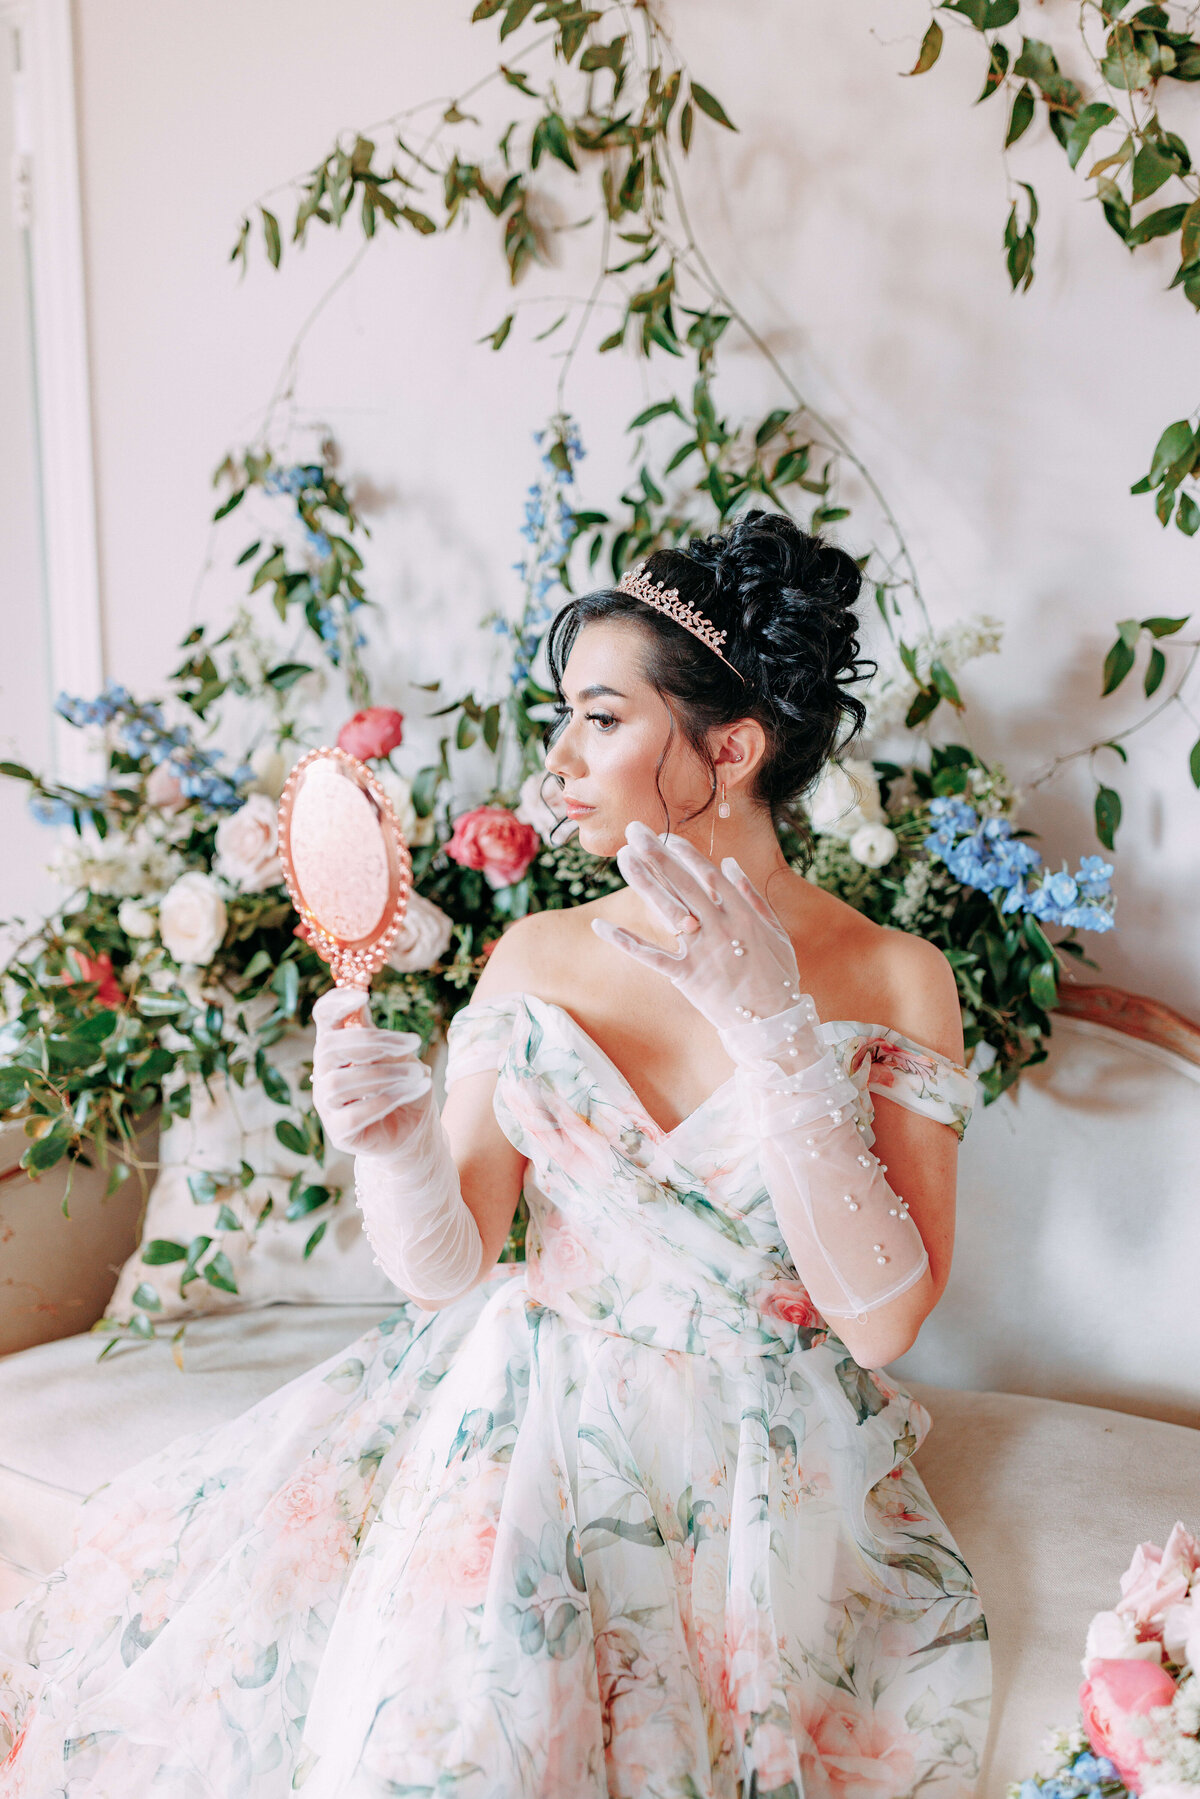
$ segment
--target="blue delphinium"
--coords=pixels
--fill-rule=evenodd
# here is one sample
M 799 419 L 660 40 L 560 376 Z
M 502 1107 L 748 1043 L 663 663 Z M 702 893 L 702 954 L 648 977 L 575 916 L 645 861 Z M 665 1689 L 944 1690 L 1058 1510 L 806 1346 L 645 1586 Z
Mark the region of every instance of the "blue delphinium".
M 516 688 L 524 683 L 556 607 L 551 598 L 561 586 L 560 566 L 567 552 L 574 510 L 566 494 L 574 484 L 576 467 L 585 454 L 576 422 L 567 417 L 554 420 L 557 429 L 534 432 L 534 441 L 541 447 L 542 475 L 528 488 L 519 534 L 532 546 L 524 559 L 512 565 L 524 582 L 526 597 L 522 615 L 515 624 L 499 616 L 494 622 L 495 632 L 510 639 L 513 647 L 512 683 Z
M 1065 869 L 1052 873 L 1043 870 L 1041 854 L 1016 834 L 1010 821 L 1000 816 L 979 817 L 975 809 L 959 797 L 938 797 L 931 801 L 929 811 L 934 828 L 923 843 L 933 860 L 940 860 L 961 884 L 993 895 L 1003 913 L 1027 912 L 1043 923 L 1102 932 L 1113 929 L 1112 866 L 1096 856 L 1084 857 L 1074 877 Z
M 168 727 L 158 704 L 137 705 L 126 689 L 111 681 L 94 701 L 60 693 L 55 703 L 55 711 L 75 726 L 94 725 L 113 726 L 117 744 L 133 760 L 149 759 L 154 766 L 164 765 L 178 780 L 183 795 L 208 811 L 234 811 L 242 805 L 245 787 L 254 778 L 250 765 L 242 765 L 228 774 L 218 767 L 222 752 L 206 750 L 194 743 L 186 726 Z M 40 822 L 55 823 L 66 822 L 61 816 L 43 816 L 34 811 Z
M 1008 1789 L 1015 1799 L 1122 1799 L 1128 1792 L 1113 1763 L 1106 1758 L 1086 1750 L 1070 1755 L 1065 1766 L 1050 1776 L 1031 1777 Z

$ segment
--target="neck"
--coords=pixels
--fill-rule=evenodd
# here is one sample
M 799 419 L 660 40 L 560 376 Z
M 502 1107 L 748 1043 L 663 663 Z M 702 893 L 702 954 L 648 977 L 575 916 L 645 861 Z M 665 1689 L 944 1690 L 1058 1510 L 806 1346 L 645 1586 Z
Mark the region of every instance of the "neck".
M 793 902 L 797 893 L 808 890 L 807 884 L 789 870 L 769 812 L 732 801 L 732 816 L 726 820 L 716 816 L 716 805 L 674 830 L 719 867 L 724 857 L 733 857 L 756 888 L 774 905 L 778 905 L 784 883 L 779 877 L 785 874 L 795 886 Z M 629 901 L 634 902 L 648 925 L 654 923 L 639 897 L 626 890 Z

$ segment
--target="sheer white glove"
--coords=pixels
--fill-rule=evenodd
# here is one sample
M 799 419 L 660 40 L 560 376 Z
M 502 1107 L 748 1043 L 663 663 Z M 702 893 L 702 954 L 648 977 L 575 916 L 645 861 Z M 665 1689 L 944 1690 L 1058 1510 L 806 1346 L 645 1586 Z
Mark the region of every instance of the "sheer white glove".
M 722 1044 L 735 1064 L 738 1091 L 760 1142 L 760 1164 L 785 1244 L 815 1306 L 827 1318 L 862 1317 L 914 1286 L 928 1266 L 927 1251 L 905 1203 L 888 1185 L 885 1168 L 864 1145 L 856 1114 L 857 1091 L 818 1036 L 818 1016 L 812 998 L 798 992 L 798 970 L 790 940 L 773 911 L 731 857 L 718 870 L 690 845 L 672 837 L 665 846 L 642 825 L 631 825 L 617 863 L 628 882 L 683 940 L 681 952 L 669 953 L 606 921 L 593 922 L 598 935 L 672 981 L 718 1029 Z
M 683 838 L 670 837 L 665 844 L 646 826 L 634 820 L 626 829 L 626 842 L 617 853 L 617 866 L 628 884 L 683 942 L 680 951 L 669 952 L 606 920 L 593 920 L 594 932 L 672 982 L 721 1033 L 748 1019 L 771 1016 L 793 1002 L 798 990 L 797 961 L 789 938 L 776 916 L 731 857 L 718 868 Z
M 421 1040 L 416 1034 L 382 1031 L 370 1024 L 338 1028 L 340 1021 L 363 1007 L 364 995 L 351 988 L 334 989 L 319 998 L 312 1011 L 317 1030 L 312 1081 L 313 1102 L 330 1143 L 355 1157 L 356 1195 L 366 1232 L 381 1267 L 398 1288 L 417 1298 L 445 1304 L 473 1287 L 482 1273 L 483 1247 L 475 1220 L 462 1198 L 457 1170 L 433 1099 L 431 1070 L 417 1058 Z

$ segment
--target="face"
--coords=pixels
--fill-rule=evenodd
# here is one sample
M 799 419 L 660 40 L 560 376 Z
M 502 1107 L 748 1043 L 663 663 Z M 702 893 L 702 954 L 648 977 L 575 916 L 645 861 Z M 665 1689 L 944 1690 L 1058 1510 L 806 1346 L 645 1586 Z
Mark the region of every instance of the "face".
M 672 736 L 672 717 L 665 700 L 643 672 L 643 636 L 627 623 L 597 621 L 581 629 L 564 670 L 561 722 L 545 761 L 548 770 L 563 779 L 563 799 L 570 817 L 578 821 L 579 844 L 591 853 L 612 857 L 625 841 L 626 825 L 637 819 L 657 833 L 680 829 L 680 821 L 706 804 L 712 792 L 711 776 L 676 724 Z M 682 828 L 685 836 L 698 829 L 707 844 L 708 812 Z

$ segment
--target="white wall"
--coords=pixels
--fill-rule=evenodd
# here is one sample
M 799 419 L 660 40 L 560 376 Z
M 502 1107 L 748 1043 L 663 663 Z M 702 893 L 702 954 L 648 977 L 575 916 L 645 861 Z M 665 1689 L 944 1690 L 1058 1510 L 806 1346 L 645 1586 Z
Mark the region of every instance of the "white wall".
M 937 622 L 982 609 L 1006 621 L 1008 650 L 967 676 L 972 741 L 1023 779 L 1053 755 L 1125 722 L 1122 700 L 1098 701 L 1099 664 L 1117 617 L 1189 609 L 1200 550 L 1158 526 L 1148 501 L 1128 497 L 1160 427 L 1194 403 L 1178 386 L 1198 329 L 1155 247 L 1132 259 L 1094 213 L 1041 124 L 1013 154 L 1014 174 L 1035 181 L 1044 204 L 1037 277 L 1028 297 L 1012 298 L 999 251 L 1006 199 L 1000 101 L 972 110 L 982 77 L 979 39 L 949 28 L 942 64 L 921 80 L 903 81 L 928 14 L 920 0 L 676 0 L 671 13 L 685 55 L 743 128 L 737 139 L 701 123 L 687 182 L 698 227 L 720 272 L 803 385 L 861 447 L 910 533 Z M 317 160 L 337 128 L 369 123 L 431 93 L 451 94 L 495 58 L 492 27 L 467 27 L 468 1 L 344 0 L 335 13 L 311 0 L 216 0 L 197 10 L 147 0 L 84 0 L 77 10 L 79 104 L 108 672 L 139 690 L 155 690 L 192 618 L 217 614 L 239 587 L 226 566 L 248 539 L 240 518 L 210 534 L 210 472 L 228 447 L 253 433 L 295 332 L 360 243 L 357 229 L 318 233 L 275 275 L 257 252 L 244 284 L 225 261 L 244 204 Z M 567 262 L 522 284 L 527 307 L 502 355 L 475 344 L 511 304 L 490 226 L 481 218 L 443 242 L 385 236 L 315 320 L 300 357 L 297 404 L 335 428 L 349 473 L 370 483 L 369 589 L 386 610 L 386 696 L 418 711 L 402 680 L 486 676 L 489 640 L 462 632 L 488 606 L 515 603 L 516 525 L 536 457 L 529 435 L 552 408 L 558 362 L 530 338 L 562 308 L 543 297 L 584 291 L 596 251 L 586 232 L 565 241 Z M 1200 1014 L 1200 947 L 1190 921 L 1200 803 L 1186 776 L 1183 717 L 1136 748 L 1132 773 L 1115 770 L 1130 818 L 1118 841 L 1121 927 L 1098 951 L 1104 976 Z M 582 471 L 585 500 L 605 505 L 626 474 L 621 426 L 666 377 L 628 357 L 581 360 L 568 396 L 592 452 Z M 1031 798 L 1026 813 L 1052 859 L 1092 850 L 1089 783 L 1078 771 Z M 751 354 L 727 356 L 726 409 L 733 414 L 778 398 Z M 1067 0 L 1050 0 L 1038 20 L 1052 37 L 1075 16 Z

